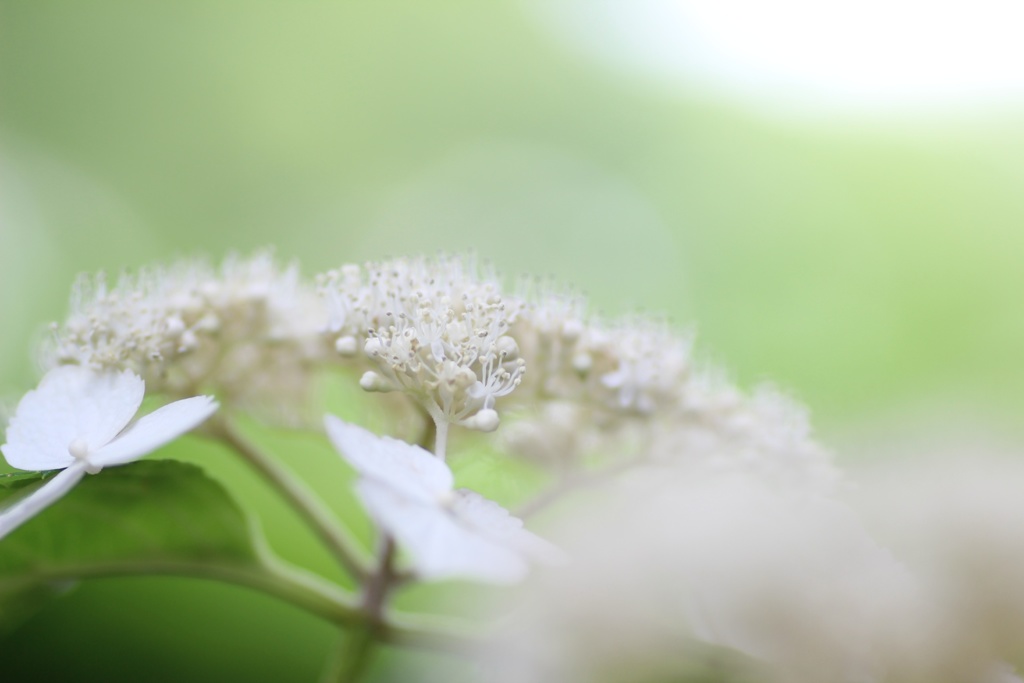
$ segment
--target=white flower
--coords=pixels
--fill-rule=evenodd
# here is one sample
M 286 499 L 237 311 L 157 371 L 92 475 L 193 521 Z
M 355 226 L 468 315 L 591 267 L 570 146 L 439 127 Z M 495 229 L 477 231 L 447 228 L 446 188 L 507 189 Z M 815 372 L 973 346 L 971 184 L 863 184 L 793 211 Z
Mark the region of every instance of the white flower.
M 358 471 L 357 493 L 375 521 L 410 552 L 417 575 L 427 579 L 461 578 L 501 584 L 518 582 L 526 576 L 530 561 L 557 562 L 560 554 L 553 546 L 523 528 L 522 522 L 495 503 L 467 489 L 454 490 L 452 473 L 445 463 L 420 447 L 387 437 L 380 437 L 332 416 L 326 416 L 325 425 L 330 439 L 341 454 Z
M 229 256 L 218 269 L 203 260 L 184 260 L 122 276 L 111 286 L 104 275 L 81 277 L 73 290 L 70 313 L 63 323 L 53 325 L 53 336 L 42 350 L 44 367 L 71 364 L 136 372 L 145 380 L 149 391 L 173 398 L 190 397 L 211 388 L 227 403 L 261 410 L 263 414 L 288 422 L 299 422 L 315 369 L 330 357 L 330 350 L 320 333 L 327 307 L 301 278 L 297 265 L 280 266 L 269 252 L 259 252 L 248 258 Z
M 765 480 L 827 495 L 835 492 L 843 484 L 843 477 L 833 461 L 832 454 L 814 440 L 807 408 L 769 385 L 758 386 L 748 395 L 734 387 L 719 369 L 709 368 L 693 374 L 682 388 L 679 409 L 672 422 L 653 438 L 650 450 L 654 458 L 664 462 L 694 463 L 702 461 L 723 469 L 743 470 L 756 474 Z
M 544 285 L 539 285 L 522 293 L 523 301 L 509 333 L 520 345 L 520 355 L 531 369 L 526 388 L 520 396 L 532 390 L 542 398 L 589 402 L 613 414 L 647 417 L 673 407 L 678 401 L 678 390 L 689 375 L 693 335 L 676 331 L 663 320 L 639 315 L 608 322 L 586 314 L 586 301 L 579 296 Z
M 603 399 L 607 407 L 616 412 L 649 415 L 674 403 L 678 397 L 678 391 L 689 373 L 692 342 L 692 336 L 678 334 L 659 321 L 636 317 L 603 329 L 595 326 L 588 330 L 581 352 L 589 356 L 588 366 L 599 380 L 603 390 L 590 389 L 596 396 Z
M 366 391 L 403 391 L 418 401 L 435 421 L 453 423 L 483 431 L 494 431 L 500 419 L 495 409 L 496 400 L 516 390 L 525 372 L 525 361 L 519 357 L 518 344 L 507 334 L 520 308 L 516 302 L 503 299 L 496 277 L 481 273 L 471 258 L 441 256 L 431 259 L 400 259 L 358 267 L 350 265 L 320 276 L 321 290 L 327 301 L 330 313 L 327 331 L 340 355 L 351 358 L 361 347 L 375 369 L 365 373 L 360 383 Z
M 211 397 L 199 396 L 173 402 L 128 425 L 142 403 L 145 386 L 143 380 L 131 371 L 96 371 L 77 364 L 55 367 L 45 375 L 36 389 L 29 392 L 21 399 L 6 431 L 6 443 L 0 449 L 9 464 L 15 468 L 34 471 L 63 470 L 36 491 L 0 513 L 0 539 L 69 491 L 86 473 L 95 474 L 105 467 L 125 464 L 135 460 L 200 424 L 216 410 L 217 405 Z
M 776 489 L 745 473 L 651 471 L 636 472 L 603 497 L 593 498 L 555 532 L 574 557 L 573 572 L 555 572 L 514 596 L 515 608 L 503 625 L 509 641 L 504 648 L 489 646 L 496 681 L 522 683 L 607 680 L 607 671 L 651 674 L 614 680 L 698 680 L 735 680 L 795 683 L 984 680 L 975 675 L 918 675 L 917 666 L 946 655 L 939 617 L 918 579 L 868 535 L 850 509 L 835 501 Z M 714 645 L 714 674 L 707 674 L 700 657 L 710 653 L 698 643 Z

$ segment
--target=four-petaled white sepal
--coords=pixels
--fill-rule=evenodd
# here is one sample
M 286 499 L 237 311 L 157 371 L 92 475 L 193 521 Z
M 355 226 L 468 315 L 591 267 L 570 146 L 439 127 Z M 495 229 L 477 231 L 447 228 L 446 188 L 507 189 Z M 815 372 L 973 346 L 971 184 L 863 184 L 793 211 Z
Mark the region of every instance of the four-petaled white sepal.
M 21 399 L 6 431 L 6 442 L 0 449 L 8 463 L 15 468 L 32 471 L 63 470 L 30 495 L 0 512 L 0 539 L 68 492 L 87 473 L 97 473 L 105 467 L 125 464 L 134 461 L 197 426 L 209 417 L 219 406 L 210 396 L 199 396 L 173 402 L 128 425 L 141 405 L 144 393 L 144 380 L 131 371 L 95 370 L 75 364 L 55 367 L 45 375 L 36 389 L 29 392 Z
M 329 415 L 325 419 L 326 432 L 339 452 L 360 475 L 355 489 L 372 518 L 410 554 L 416 573 L 423 579 L 462 578 L 497 584 L 515 583 L 525 578 L 531 562 L 554 563 L 561 561 L 561 553 L 549 543 L 524 529 L 522 522 L 496 503 L 466 489 L 454 490 L 452 473 L 446 464 L 422 448 L 388 437 L 381 437 Z

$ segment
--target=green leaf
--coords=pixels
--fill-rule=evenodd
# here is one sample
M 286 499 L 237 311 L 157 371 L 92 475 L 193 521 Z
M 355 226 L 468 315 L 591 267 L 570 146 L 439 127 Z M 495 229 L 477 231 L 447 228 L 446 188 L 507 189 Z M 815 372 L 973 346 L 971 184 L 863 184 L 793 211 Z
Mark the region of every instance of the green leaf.
M 44 478 L 48 478 L 54 472 L 14 472 L 10 473 L 0 474 L 0 500 L 4 499 L 6 489 L 15 490 L 30 484 L 37 482 L 41 482 Z
M 179 574 L 225 578 L 258 570 L 263 565 L 249 520 L 222 486 L 205 475 L 198 467 L 174 461 L 145 461 L 102 471 L 99 475 L 88 476 L 63 498 L 0 541 L 0 635 L 12 629 L 48 599 L 75 580 L 92 577 L 138 574 Z M 0 475 L 0 505 L 23 495 L 53 473 Z

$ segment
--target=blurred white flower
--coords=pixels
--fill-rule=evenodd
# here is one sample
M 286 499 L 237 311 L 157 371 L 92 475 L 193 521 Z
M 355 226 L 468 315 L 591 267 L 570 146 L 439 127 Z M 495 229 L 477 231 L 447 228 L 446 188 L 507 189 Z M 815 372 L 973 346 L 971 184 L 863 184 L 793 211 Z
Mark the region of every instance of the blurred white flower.
M 864 465 L 855 474 L 861 484 L 848 494 L 852 503 L 864 517 L 869 528 L 914 570 L 939 604 L 943 605 L 979 649 L 1018 663 L 1024 648 L 1024 465 L 1018 454 L 994 456 L 989 446 L 959 442 L 953 437 L 943 446 L 952 453 L 962 449 L 967 456 L 905 458 Z
M 839 502 L 768 484 L 750 473 L 694 467 L 685 472 L 664 468 L 639 471 L 621 481 L 614 493 L 579 511 L 555 537 L 573 556 L 571 571 L 552 572 L 515 599 L 514 618 L 507 621 L 505 647 L 496 651 L 491 681 L 505 683 L 644 683 L 669 680 L 749 680 L 799 683 L 939 682 L 999 680 L 987 677 L 1001 670 L 991 656 L 972 650 L 970 638 L 918 578 L 868 535 L 854 513 Z
M 131 371 L 95 371 L 76 364 L 55 367 L 45 375 L 36 389 L 28 392 L 20 401 L 6 431 L 6 442 L 0 449 L 9 464 L 18 469 L 35 471 L 62 470 L 39 489 L 0 512 L 0 539 L 69 491 L 87 473 L 94 474 L 109 466 L 122 465 L 138 459 L 200 424 L 217 409 L 217 404 L 210 396 L 199 396 L 172 402 L 128 425 L 142 404 L 145 386 L 143 380 Z
M 542 399 L 571 400 L 591 404 L 615 415 L 651 416 L 678 403 L 680 389 L 690 371 L 692 334 L 678 332 L 661 320 L 636 314 L 610 323 L 585 314 L 586 304 L 582 297 L 544 284 L 536 284 L 531 287 L 523 287 L 522 303 L 510 334 L 517 342 L 531 372 L 527 379 L 528 389 Z
M 176 399 L 194 395 L 210 388 L 227 403 L 260 409 L 263 414 L 295 423 L 301 416 L 313 371 L 331 354 L 320 333 L 326 313 L 323 303 L 302 279 L 297 265 L 280 266 L 269 252 L 259 252 L 248 259 L 230 255 L 218 269 L 202 260 L 182 260 L 163 267 L 146 268 L 133 275 L 124 275 L 111 287 L 104 275 L 80 277 L 72 293 L 71 310 L 65 322 L 53 325 L 53 336 L 42 352 L 45 367 L 72 363 L 99 368 L 128 369 L 142 376 L 150 393 L 161 393 Z
M 682 387 L 679 409 L 653 437 L 651 449 L 652 458 L 664 463 L 677 462 L 684 464 L 700 461 L 708 462 L 719 469 L 751 472 L 763 480 L 819 494 L 831 494 L 840 488 L 844 477 L 833 461 L 832 454 L 814 440 L 807 408 L 770 385 L 760 385 L 748 394 L 741 392 L 725 378 L 720 370 L 713 368 L 694 373 Z
M 677 334 L 666 325 L 650 319 L 636 318 L 605 329 L 590 329 L 590 343 L 587 351 L 602 387 L 611 393 L 603 400 L 617 411 L 650 414 L 678 402 L 680 388 L 684 383 L 689 371 L 692 340 L 690 336 Z
M 530 460 L 556 470 L 579 466 L 583 454 L 596 451 L 601 446 L 597 430 L 592 423 L 593 417 L 586 407 L 571 401 L 545 401 L 530 418 L 517 420 L 502 429 L 501 441 L 506 451 L 518 457 Z
M 360 475 L 356 490 L 370 514 L 385 532 L 391 535 L 410 553 L 416 573 L 424 579 L 460 578 L 500 584 L 515 583 L 526 577 L 531 562 L 558 562 L 560 554 L 553 546 L 523 528 L 522 522 L 497 504 L 467 489 L 453 490 L 453 476 L 446 464 L 422 448 L 388 437 L 382 437 L 328 415 L 324 420 L 328 435 L 339 452 Z

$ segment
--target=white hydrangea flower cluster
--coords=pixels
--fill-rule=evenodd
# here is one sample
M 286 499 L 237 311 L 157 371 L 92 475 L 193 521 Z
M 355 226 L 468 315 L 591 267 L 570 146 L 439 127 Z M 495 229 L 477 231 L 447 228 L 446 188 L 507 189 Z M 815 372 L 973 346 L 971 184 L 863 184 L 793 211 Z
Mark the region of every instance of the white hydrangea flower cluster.
M 842 477 L 833 462 L 832 454 L 814 439 L 807 408 L 772 386 L 764 383 L 746 395 L 728 381 L 720 369 L 711 368 L 693 374 L 686 385 L 682 400 L 669 427 L 660 431 L 651 448 L 652 458 L 660 461 L 701 458 L 718 469 L 734 469 L 755 472 L 762 480 L 774 481 L 796 489 L 825 492 L 835 490 Z
M 564 291 L 549 283 L 524 281 L 515 298 L 522 303 L 520 313 L 511 331 L 525 357 L 529 358 L 530 372 L 526 376 L 520 395 L 538 396 L 546 399 L 565 398 L 577 398 L 583 394 L 583 379 L 590 367 L 591 360 L 580 346 L 581 338 L 586 330 L 586 299 L 572 291 Z
M 578 297 L 551 292 L 537 294 L 525 305 L 513 332 L 531 366 L 535 364 L 543 369 L 533 384 L 534 392 L 541 398 L 591 403 L 612 414 L 625 415 L 652 415 L 677 401 L 679 389 L 689 373 L 692 341 L 688 335 L 677 334 L 663 321 L 635 316 L 611 323 L 585 317 L 585 301 Z
M 505 435 L 506 445 L 515 453 L 548 463 L 555 459 L 577 462 L 593 452 L 615 453 L 620 462 L 628 450 L 643 460 L 692 464 L 696 459 L 719 467 L 749 470 L 765 478 L 816 491 L 833 491 L 840 478 L 829 453 L 813 440 L 806 408 L 769 386 L 758 387 L 748 395 L 728 381 L 724 372 L 716 368 L 693 370 L 693 334 L 676 332 L 663 321 L 633 316 L 614 323 L 587 320 L 583 299 L 558 293 L 541 293 L 524 307 L 513 330 L 529 368 L 542 367 L 525 386 L 544 407 L 518 421 Z
M 300 415 L 316 370 L 340 362 L 361 373 L 360 385 L 367 391 L 406 393 L 445 431 L 450 423 L 487 432 L 499 427 L 499 403 L 517 414 L 505 441 L 511 451 L 562 468 L 579 465 L 590 454 L 632 453 L 663 461 L 703 458 L 781 479 L 802 479 L 827 490 L 837 478 L 829 455 L 813 441 L 803 409 L 776 392 L 761 389 L 747 396 L 717 372 L 693 372 L 692 334 L 677 332 L 662 320 L 634 315 L 613 322 L 588 314 L 584 297 L 544 282 L 531 281 L 507 295 L 497 274 L 466 256 L 402 258 L 362 265 L 347 265 L 319 276 L 315 288 L 305 283 L 295 265 L 282 267 L 266 251 L 249 258 L 229 257 L 219 269 L 201 261 L 185 261 L 123 277 L 112 287 L 103 276 L 82 278 L 75 287 L 69 319 L 55 328 L 43 355 L 45 368 L 74 363 L 98 369 L 128 369 L 141 375 L 150 391 L 178 399 L 207 391 L 216 393 L 226 405 L 262 409 L 272 406 L 278 417 L 294 421 Z
M 431 258 L 403 259 L 357 266 L 348 265 L 320 276 L 320 288 L 329 303 L 330 317 L 327 329 L 340 355 L 350 357 L 361 347 L 375 368 L 364 373 L 360 386 L 369 391 L 403 391 L 413 397 L 439 425 L 450 423 L 489 432 L 497 428 L 499 420 L 495 400 L 512 392 L 521 382 L 526 367 L 514 339 L 508 334 L 519 310 L 516 304 L 503 299 L 495 277 L 483 274 L 471 260 L 454 257 Z
M 679 398 L 679 389 L 688 377 L 691 354 L 691 338 L 671 333 L 664 323 L 642 319 L 592 332 L 588 353 L 593 363 L 592 373 L 608 393 L 602 397 L 603 402 L 618 411 L 649 415 L 674 404 Z
M 367 365 L 360 384 L 368 391 L 402 391 L 413 397 L 437 423 L 452 423 L 489 432 L 498 426 L 497 399 L 507 396 L 503 410 L 514 407 L 518 419 L 505 440 L 513 452 L 560 467 L 581 462 L 589 452 L 643 451 L 650 457 L 669 454 L 683 460 L 699 455 L 782 479 L 802 479 L 825 490 L 837 480 L 828 454 L 813 442 L 803 409 L 774 391 L 759 390 L 749 397 L 723 379 L 722 373 L 694 373 L 692 356 L 693 334 L 678 332 L 663 320 L 638 315 L 610 321 L 588 314 L 585 298 L 544 281 L 524 281 L 512 295 L 504 293 L 501 280 L 470 258 L 444 255 L 431 258 L 404 258 L 363 265 L 347 265 L 319 276 L 318 284 L 329 310 L 327 333 L 339 356 L 347 362 Z
M 267 251 L 249 258 L 229 257 L 218 270 L 200 260 L 185 260 L 167 267 L 144 269 L 133 275 L 124 275 L 111 287 L 104 275 L 82 276 L 73 290 L 70 315 L 64 323 L 52 325 L 52 338 L 43 351 L 44 367 L 73 363 L 98 369 L 129 369 L 143 377 L 149 391 L 179 398 L 212 389 L 227 403 L 262 409 L 272 406 L 276 413 L 303 404 L 312 370 L 322 363 L 328 352 L 319 333 L 323 318 L 323 303 L 303 281 L 296 265 L 281 267 Z

